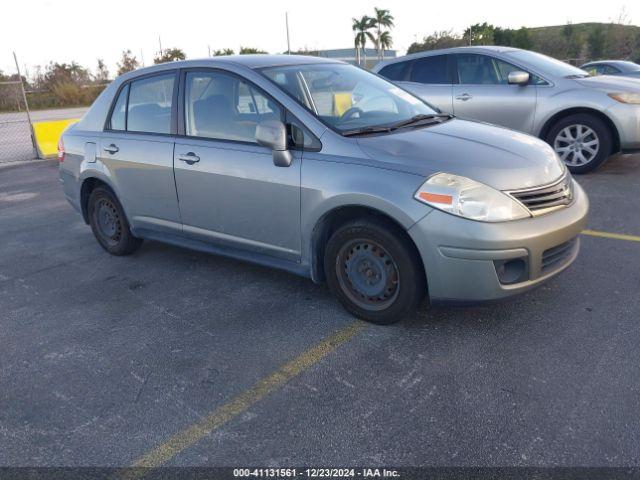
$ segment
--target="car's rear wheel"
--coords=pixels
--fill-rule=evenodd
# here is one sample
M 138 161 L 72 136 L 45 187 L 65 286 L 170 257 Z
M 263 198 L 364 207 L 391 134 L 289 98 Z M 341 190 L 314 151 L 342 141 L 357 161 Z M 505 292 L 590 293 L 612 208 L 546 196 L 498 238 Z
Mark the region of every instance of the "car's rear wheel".
M 138 249 L 142 242 L 142 240 L 133 236 L 122 207 L 119 201 L 110 189 L 103 187 L 97 187 L 91 193 L 88 203 L 89 222 L 93 232 L 100 245 L 108 252 L 114 255 L 127 255 Z
M 547 141 L 553 148 L 571 172 L 577 174 L 586 173 L 593 170 L 603 163 L 612 153 L 613 140 L 610 128 L 599 117 L 589 114 L 573 114 L 562 119 L 552 126 L 547 136 Z
M 350 222 L 337 229 L 328 241 L 325 252 L 324 265 L 328 286 L 348 311 L 357 317 L 376 324 L 390 324 L 398 321 L 416 308 L 426 291 L 424 273 L 415 250 L 400 230 L 393 225 L 374 219 L 363 219 Z

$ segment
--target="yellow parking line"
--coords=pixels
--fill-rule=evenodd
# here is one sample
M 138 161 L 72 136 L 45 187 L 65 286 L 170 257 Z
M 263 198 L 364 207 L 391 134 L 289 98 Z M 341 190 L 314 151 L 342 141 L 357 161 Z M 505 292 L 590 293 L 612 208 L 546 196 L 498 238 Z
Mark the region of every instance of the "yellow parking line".
M 245 411 L 266 396 L 318 362 L 341 345 L 348 341 L 365 328 L 366 324 L 360 321 L 356 321 L 336 332 L 285 364 L 273 373 L 259 381 L 247 390 L 239 394 L 227 403 L 219 407 L 198 422 L 175 434 L 166 441 L 135 461 L 131 466 L 140 468 L 131 470 L 120 478 L 138 478 L 147 474 L 146 469 L 158 467 L 164 464 L 181 452 L 215 430 Z
M 629 235 L 625 234 L 621 234 L 589 230 L 585 230 L 581 233 L 584 235 L 607 238 L 622 240 L 637 242 L 640 242 L 640 236 Z

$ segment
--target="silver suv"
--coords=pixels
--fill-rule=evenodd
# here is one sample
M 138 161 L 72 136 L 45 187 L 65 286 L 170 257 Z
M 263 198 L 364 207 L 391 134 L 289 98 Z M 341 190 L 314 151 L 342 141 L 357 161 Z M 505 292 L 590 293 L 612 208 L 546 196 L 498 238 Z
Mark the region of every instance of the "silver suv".
M 419 53 L 379 63 L 373 70 L 424 99 L 444 112 L 450 112 L 457 116 L 504 126 L 537 136 L 550 144 L 573 173 L 583 173 L 593 170 L 613 153 L 640 150 L 640 80 L 620 77 L 589 77 L 587 72 L 555 59 L 530 51 L 504 47 L 483 46 L 479 47 L 463 47 Z
M 463 302 L 502 298 L 531 289 L 563 270 L 576 258 L 588 208 L 587 197 L 548 144 L 527 135 L 438 113 L 423 101 L 378 76 L 344 63 L 307 57 L 257 55 L 162 64 L 120 76 L 106 89 L 79 123 L 65 131 L 59 147 L 60 173 L 66 197 L 91 227 L 100 245 L 112 255 L 133 253 L 146 238 L 256 262 L 326 282 L 346 308 L 356 316 L 377 323 L 392 323 L 414 308 L 427 293 L 432 302 Z

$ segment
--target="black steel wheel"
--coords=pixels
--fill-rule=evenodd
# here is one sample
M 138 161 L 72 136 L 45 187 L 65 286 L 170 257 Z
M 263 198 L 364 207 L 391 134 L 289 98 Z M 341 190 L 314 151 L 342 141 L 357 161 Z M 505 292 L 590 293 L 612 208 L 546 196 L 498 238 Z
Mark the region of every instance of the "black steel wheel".
M 415 249 L 404 232 L 390 222 L 374 218 L 353 220 L 339 228 L 331 235 L 326 245 L 324 262 L 327 281 L 330 289 L 350 313 L 361 319 L 378 324 L 388 324 L 397 322 L 416 307 L 426 292 L 426 283 L 421 261 Z
M 110 253 L 114 255 L 126 255 L 131 253 L 141 246 L 142 240 L 133 236 L 121 205 L 116 197 L 110 189 L 101 186 L 94 189 L 89 198 L 88 206 L 89 222 L 95 237 L 103 248 Z

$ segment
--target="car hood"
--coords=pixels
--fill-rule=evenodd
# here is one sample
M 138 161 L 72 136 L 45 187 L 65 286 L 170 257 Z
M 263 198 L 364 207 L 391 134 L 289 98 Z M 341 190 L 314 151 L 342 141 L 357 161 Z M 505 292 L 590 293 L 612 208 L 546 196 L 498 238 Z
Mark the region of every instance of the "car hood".
M 482 123 L 454 119 L 434 126 L 402 130 L 391 134 L 358 138 L 358 143 L 366 155 L 386 168 L 393 168 L 425 176 L 440 172 L 450 173 L 464 176 L 501 190 L 519 189 L 547 184 L 557 179 L 563 174 L 564 168 L 551 147 L 537 138 L 507 129 Z
M 640 93 L 640 78 L 618 76 L 602 75 L 600 76 L 588 77 L 574 80 L 583 86 L 593 88 L 612 91 L 613 92 L 619 92 L 623 91 L 636 92 Z

